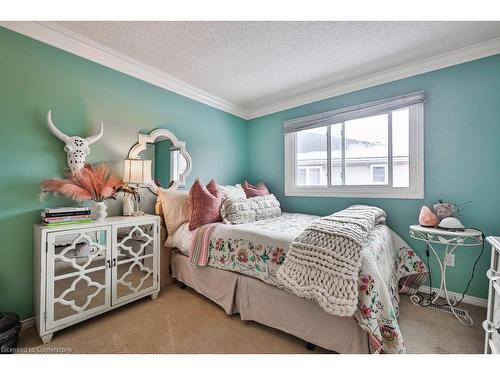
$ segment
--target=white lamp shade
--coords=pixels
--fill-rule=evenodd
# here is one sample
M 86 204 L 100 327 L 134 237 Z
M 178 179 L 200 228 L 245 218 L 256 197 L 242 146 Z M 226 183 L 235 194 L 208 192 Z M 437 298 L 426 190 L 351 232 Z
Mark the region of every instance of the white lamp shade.
M 151 174 L 152 160 L 129 159 L 124 160 L 124 175 L 123 182 L 133 184 L 147 184 L 152 181 Z

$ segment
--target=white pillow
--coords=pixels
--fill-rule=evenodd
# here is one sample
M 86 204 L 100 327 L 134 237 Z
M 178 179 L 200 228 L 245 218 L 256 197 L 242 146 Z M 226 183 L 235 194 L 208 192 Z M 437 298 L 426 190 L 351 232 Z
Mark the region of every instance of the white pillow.
M 189 252 L 190 246 L 192 240 L 193 232 L 189 231 L 189 223 L 181 224 L 173 234 L 168 236 L 165 246 L 179 249 L 183 254 L 189 256 Z
M 243 189 L 241 184 L 237 184 L 235 185 L 221 185 L 220 188 L 223 194 L 223 200 L 227 198 L 231 199 L 232 200 L 245 199 L 246 195 L 244 189 Z

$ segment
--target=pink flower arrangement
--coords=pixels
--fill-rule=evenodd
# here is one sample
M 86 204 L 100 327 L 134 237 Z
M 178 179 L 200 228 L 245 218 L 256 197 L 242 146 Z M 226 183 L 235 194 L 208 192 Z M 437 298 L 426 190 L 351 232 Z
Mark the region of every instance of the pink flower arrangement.
M 107 199 L 116 199 L 116 193 L 122 189 L 122 181 L 111 174 L 110 169 L 104 164 L 93 166 L 89 164 L 85 164 L 81 171 L 74 175 L 68 172 L 65 173 L 65 179 L 51 179 L 42 181 L 41 185 L 42 197 L 50 193 L 57 194 L 61 194 L 78 202 L 90 200 L 98 202 L 102 202 Z

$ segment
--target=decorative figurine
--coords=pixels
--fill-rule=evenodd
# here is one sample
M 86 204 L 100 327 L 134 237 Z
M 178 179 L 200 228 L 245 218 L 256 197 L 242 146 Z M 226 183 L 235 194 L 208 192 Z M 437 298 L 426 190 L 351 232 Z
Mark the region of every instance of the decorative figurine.
M 67 154 L 67 162 L 72 175 L 74 176 L 81 171 L 85 164 L 85 158 L 90 152 L 90 145 L 100 139 L 103 134 L 103 124 L 101 121 L 100 131 L 95 135 L 84 138 L 76 136 L 68 136 L 66 135 L 56 128 L 52 121 L 51 115 L 51 111 L 49 110 L 47 117 L 48 126 L 51 132 L 58 138 L 65 143 L 64 149 Z
M 444 201 L 440 200 L 438 202 L 433 205 L 433 210 L 437 216 L 439 220 L 441 220 L 447 217 L 452 217 L 454 216 L 456 211 L 456 207 L 454 204 L 450 203 L 442 202 Z

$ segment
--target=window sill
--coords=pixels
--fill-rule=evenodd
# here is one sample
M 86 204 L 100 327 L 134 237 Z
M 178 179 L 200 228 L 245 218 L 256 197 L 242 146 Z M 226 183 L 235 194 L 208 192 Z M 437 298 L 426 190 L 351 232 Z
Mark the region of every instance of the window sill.
M 424 191 L 417 190 L 413 190 L 406 188 L 391 188 L 383 187 L 385 188 L 375 189 L 372 188 L 368 189 L 357 188 L 347 189 L 340 189 L 312 188 L 297 188 L 285 189 L 285 196 L 320 197 L 331 197 L 354 198 L 376 198 L 399 199 L 424 199 L 425 197 Z

